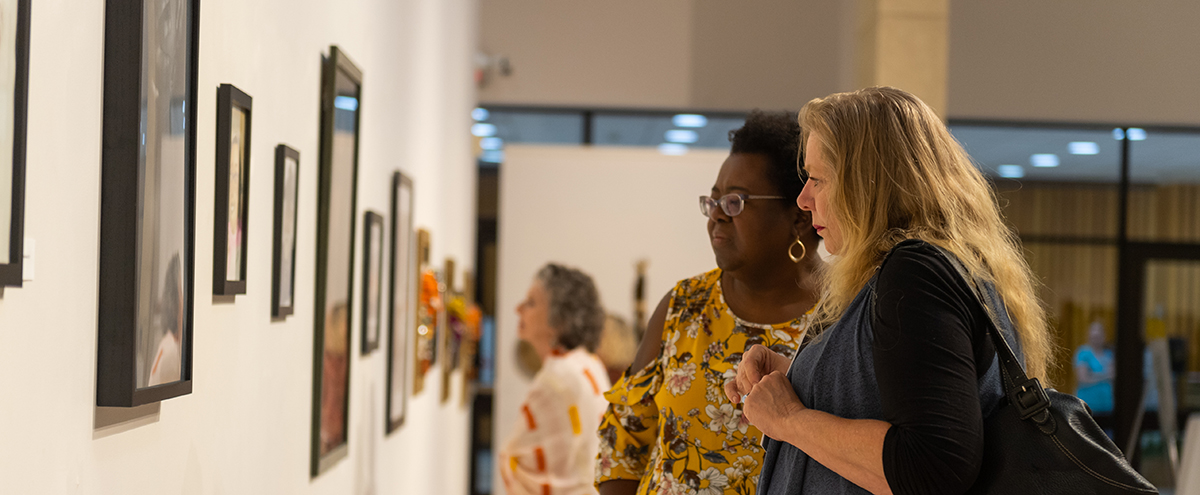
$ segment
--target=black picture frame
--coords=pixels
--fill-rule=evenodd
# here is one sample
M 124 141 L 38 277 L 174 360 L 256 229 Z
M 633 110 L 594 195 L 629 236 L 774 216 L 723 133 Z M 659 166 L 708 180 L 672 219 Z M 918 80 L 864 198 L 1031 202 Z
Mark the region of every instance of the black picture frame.
M 0 256 L 0 287 L 21 287 L 23 282 L 24 199 L 28 97 L 29 33 L 30 25 L 30 0 L 16 0 L 16 16 L 7 15 L 0 17 L 5 25 L 0 30 L 6 38 L 10 26 L 14 26 L 11 53 L 4 53 L 5 58 L 11 56 L 14 62 L 13 81 L 14 92 L 4 98 L 11 96 L 12 130 L 11 155 L 1 160 L 9 163 L 0 162 L 0 174 L 8 175 L 11 187 L 0 192 L 0 199 L 5 196 L 4 192 L 9 192 L 8 212 L 0 204 L 0 241 L 0 253 L 6 256 Z M 7 52 L 8 40 L 3 45 Z
M 284 144 L 280 144 L 276 146 L 275 159 L 275 177 L 273 251 L 272 262 L 273 270 L 272 283 L 271 314 L 273 318 L 282 319 L 294 313 L 296 241 L 298 230 L 298 212 L 299 190 L 300 156 L 298 151 Z
M 382 299 L 384 220 L 382 216 L 373 211 L 366 211 L 364 215 L 363 271 L 362 280 L 363 287 L 361 327 L 362 332 L 361 343 L 361 352 L 364 356 L 378 349 L 382 332 Z
M 389 277 L 388 346 L 387 382 L 385 413 L 385 430 L 388 435 L 402 427 L 406 418 L 408 371 L 410 364 L 409 342 L 416 324 L 417 270 L 417 258 L 414 228 L 414 191 L 412 179 L 397 170 L 393 175 L 391 198 L 391 213 Z
M 213 295 L 232 296 L 246 293 L 250 175 L 251 163 L 252 97 L 231 84 L 221 84 L 217 89 L 216 136 L 216 164 L 214 230 Z
M 106 0 L 103 95 L 103 133 L 99 239 L 100 243 L 96 406 L 133 407 L 187 394 L 192 390 L 192 342 L 194 297 L 196 112 L 199 41 L 199 0 Z M 142 63 L 143 49 L 156 55 Z M 170 369 L 155 380 L 159 371 Z
M 362 71 L 336 46 L 331 46 L 329 56 L 323 60 L 321 93 L 318 219 L 314 311 L 314 350 L 313 415 L 310 463 L 310 476 L 315 478 L 348 455 L 348 408 L 349 402 L 351 303 L 353 299 L 353 277 L 357 182 L 361 113 Z

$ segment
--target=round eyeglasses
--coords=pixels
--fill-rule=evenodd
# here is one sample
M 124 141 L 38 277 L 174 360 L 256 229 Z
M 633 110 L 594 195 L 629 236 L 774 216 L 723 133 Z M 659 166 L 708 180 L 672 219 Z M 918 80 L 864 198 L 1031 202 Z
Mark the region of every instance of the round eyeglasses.
M 745 201 L 753 199 L 787 199 L 782 196 L 770 195 L 728 194 L 718 199 L 703 195 L 699 196 L 699 204 L 702 214 L 707 217 L 711 217 L 712 212 L 719 206 L 722 211 L 729 217 L 734 217 L 738 215 L 743 211 Z

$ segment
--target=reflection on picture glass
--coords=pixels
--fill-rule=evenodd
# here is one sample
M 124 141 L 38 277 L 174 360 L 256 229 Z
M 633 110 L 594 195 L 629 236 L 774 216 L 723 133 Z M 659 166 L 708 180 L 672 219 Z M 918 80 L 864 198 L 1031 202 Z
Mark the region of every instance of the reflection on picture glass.
M 367 327 L 370 333 L 369 338 L 371 342 L 378 342 L 380 333 L 379 314 L 381 283 L 382 257 L 382 249 L 383 245 L 382 238 L 383 230 L 382 221 L 376 216 L 376 221 L 370 225 L 372 242 L 372 253 L 369 262 L 369 294 L 367 294 L 369 305 L 367 315 Z
M 0 264 L 9 264 L 12 211 L 13 168 L 12 163 L 14 142 L 16 59 L 17 0 L 0 0 Z
M 292 306 L 293 259 L 295 247 L 296 186 L 298 165 L 294 158 L 285 158 L 284 169 L 283 204 L 281 235 L 280 286 L 279 305 L 284 306 Z
M 242 195 L 245 165 L 243 161 L 245 155 L 244 140 L 246 121 L 246 115 L 244 110 L 235 106 L 232 112 L 230 145 L 229 210 L 227 220 L 228 231 L 227 236 L 227 247 L 226 280 L 231 281 L 241 280 L 242 247 L 243 227 L 242 222 L 243 214 Z
M 394 239 L 396 238 L 395 257 L 392 261 L 395 265 L 395 273 L 392 304 L 393 308 L 391 325 L 393 329 L 391 340 L 393 362 L 391 372 L 391 422 L 403 418 L 404 412 L 406 373 L 408 358 L 407 344 L 409 337 L 408 330 L 412 321 L 411 302 L 413 285 L 412 276 L 412 228 L 410 220 L 411 210 L 411 190 L 409 186 L 402 186 L 398 189 Z
M 182 341 L 190 337 L 184 323 L 188 301 L 186 288 L 190 282 L 184 269 L 187 219 L 187 143 L 184 128 L 171 126 L 172 101 L 181 105 L 176 111 L 189 112 L 193 107 L 188 100 L 188 29 L 186 0 L 146 0 L 144 5 L 141 98 L 143 103 L 141 124 L 142 138 L 139 160 L 139 206 L 137 260 L 137 355 L 136 382 L 139 388 L 178 381 L 182 378 Z
M 329 202 L 328 219 L 325 227 L 328 234 L 324 311 L 325 313 L 321 397 L 322 402 L 320 422 L 320 455 L 326 454 L 346 442 L 346 399 L 348 380 L 349 325 L 350 321 L 351 259 L 353 245 L 352 228 L 355 218 L 353 206 L 358 90 L 357 84 L 339 70 L 335 80 L 336 97 L 329 180 Z

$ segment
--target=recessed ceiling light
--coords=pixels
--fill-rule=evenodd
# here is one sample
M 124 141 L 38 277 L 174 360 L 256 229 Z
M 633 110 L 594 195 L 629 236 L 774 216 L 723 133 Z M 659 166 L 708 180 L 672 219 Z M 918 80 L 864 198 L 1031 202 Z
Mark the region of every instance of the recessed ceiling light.
M 673 117 L 673 124 L 677 127 L 699 128 L 707 125 L 707 119 L 705 116 L 696 114 L 678 114 Z
M 997 172 L 1000 177 L 1007 178 L 1022 178 L 1025 174 L 1022 165 L 1008 164 L 997 166 Z
M 1147 135 L 1146 131 L 1141 128 L 1129 128 L 1127 134 L 1131 141 L 1143 141 L 1146 139 Z
M 665 136 L 666 141 L 674 143 L 681 143 L 688 144 L 697 142 L 698 138 L 698 134 L 694 131 L 690 130 L 674 129 L 666 131 Z
M 686 154 L 688 150 L 688 147 L 682 144 L 674 143 L 662 143 L 657 148 L 659 152 L 665 155 L 670 155 L 677 156 Z
M 1058 167 L 1059 163 L 1059 157 L 1055 154 L 1033 154 L 1030 161 L 1032 166 L 1042 168 Z
M 477 123 L 472 125 L 471 130 L 472 135 L 479 137 L 490 137 L 496 135 L 496 126 L 489 123 Z
M 476 121 L 483 121 L 488 119 L 490 114 L 488 110 L 483 108 L 474 108 L 471 113 L 472 118 Z
M 499 150 L 503 148 L 503 141 L 501 138 L 493 137 L 486 137 L 480 140 L 480 147 L 484 150 Z
M 1094 142 L 1070 142 L 1068 146 L 1069 152 L 1074 155 L 1097 155 L 1099 152 L 1098 144 Z

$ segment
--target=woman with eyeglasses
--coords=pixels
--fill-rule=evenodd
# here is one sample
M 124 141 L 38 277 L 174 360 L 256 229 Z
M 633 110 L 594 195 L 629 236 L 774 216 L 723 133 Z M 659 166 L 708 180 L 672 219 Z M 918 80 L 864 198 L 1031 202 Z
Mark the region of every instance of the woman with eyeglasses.
M 800 132 L 794 113 L 751 112 L 742 128 L 730 133 L 733 149 L 721 168 L 709 195 L 699 197 L 701 212 L 708 217 L 707 228 L 718 268 L 679 282 L 661 301 L 651 317 L 634 363 L 605 396 L 610 403 L 601 423 L 596 483 L 601 495 L 691 493 L 705 494 L 754 494 L 764 452 L 760 444 L 761 433 L 743 418 L 741 407 L 729 401 L 723 391 L 724 383 L 734 379 L 744 351 L 759 343 L 786 357 L 793 355 L 804 337 L 811 312 L 819 298 L 814 274 L 822 264 L 816 253 L 819 241 L 809 214 L 795 205 L 804 183 L 796 173 Z

